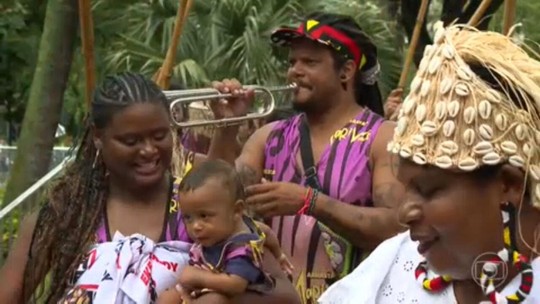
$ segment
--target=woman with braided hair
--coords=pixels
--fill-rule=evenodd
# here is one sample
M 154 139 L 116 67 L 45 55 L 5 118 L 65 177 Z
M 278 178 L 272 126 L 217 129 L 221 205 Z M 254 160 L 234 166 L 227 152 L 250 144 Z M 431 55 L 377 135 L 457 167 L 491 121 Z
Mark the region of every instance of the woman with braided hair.
M 446 304 L 490 303 L 533 304 L 540 303 L 540 67 L 537 54 L 514 43 L 511 38 L 494 32 L 480 32 L 465 26 L 452 26 L 446 29 L 439 25 L 435 37 L 435 44 L 427 47 L 410 91 L 401 108 L 393 140 L 388 147 L 396 161 L 395 173 L 407 190 L 399 211 L 399 221 L 410 230 L 384 242 L 350 275 L 329 288 L 318 303 L 352 303 L 356 304 L 415 303 Z
M 155 303 L 158 295 L 175 284 L 176 278 L 188 261 L 188 253 L 191 242 L 181 219 L 177 192 L 179 180 L 170 174 L 173 146 L 167 100 L 156 84 L 140 75 L 126 73 L 108 77 L 95 93 L 91 108 L 91 114 L 75 160 L 48 193 L 47 201 L 37 214 L 31 215 L 23 222 L 18 239 L 0 273 L 0 303 L 24 303 L 38 301 L 42 303 Z M 245 301 L 294 303 L 296 298 L 292 286 L 281 272 L 276 261 L 267 258 L 265 268 L 276 277 L 277 288 L 267 295 L 245 294 L 240 300 Z M 175 172 L 184 172 L 204 160 L 203 156 L 182 152 L 182 164 L 175 163 Z M 217 295 L 210 294 L 199 299 L 196 303 L 219 303 L 229 301 Z

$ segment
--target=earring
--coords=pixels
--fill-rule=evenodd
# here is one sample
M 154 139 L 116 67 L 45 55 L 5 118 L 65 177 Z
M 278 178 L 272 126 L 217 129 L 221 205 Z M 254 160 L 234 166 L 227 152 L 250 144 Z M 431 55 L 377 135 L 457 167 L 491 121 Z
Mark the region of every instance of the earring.
M 515 235 L 516 221 L 516 216 L 515 207 L 509 201 L 501 205 L 501 210 L 504 228 L 503 232 L 504 248 L 497 253 L 498 258 L 487 262 L 483 265 L 480 279 L 481 287 L 492 303 L 520 303 L 524 301 L 529 294 L 533 283 L 533 275 L 532 268 L 527 257 L 521 254 L 517 250 L 517 243 Z M 508 263 L 511 259 L 512 265 L 518 270 L 521 276 L 521 281 L 518 290 L 513 294 L 508 296 L 504 296 L 497 292 L 495 282 L 497 271 L 497 267 L 503 263 Z
M 97 165 L 99 157 L 100 157 L 100 153 L 101 149 L 98 149 L 95 156 L 93 163 L 92 168 L 95 169 Z

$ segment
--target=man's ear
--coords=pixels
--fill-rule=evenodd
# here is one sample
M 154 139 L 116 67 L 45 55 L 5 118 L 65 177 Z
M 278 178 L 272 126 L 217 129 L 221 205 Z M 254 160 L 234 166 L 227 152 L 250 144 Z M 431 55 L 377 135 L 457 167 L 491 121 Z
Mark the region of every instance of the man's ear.
M 356 74 L 356 70 L 357 66 L 354 62 L 353 60 L 347 60 L 343 66 L 340 71 L 340 80 L 345 83 L 346 83 L 353 80 Z

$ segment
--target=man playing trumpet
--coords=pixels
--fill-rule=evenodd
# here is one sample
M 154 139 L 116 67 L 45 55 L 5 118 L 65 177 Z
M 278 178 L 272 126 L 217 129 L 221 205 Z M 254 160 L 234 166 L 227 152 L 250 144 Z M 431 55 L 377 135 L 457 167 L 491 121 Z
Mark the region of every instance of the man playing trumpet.
M 323 13 L 315 13 L 308 16 L 298 28 L 283 28 L 274 32 L 271 37 L 273 44 L 290 47 L 288 79 L 298 85 L 294 95 L 293 107 L 302 114 L 269 124 L 259 129 L 249 138 L 236 162 L 246 185 L 247 203 L 255 214 L 269 220 L 286 254 L 290 256 L 295 269 L 293 281 L 304 303 L 315 303 L 320 294 L 333 282 L 351 272 L 365 253 L 400 230 L 396 217 L 395 209 L 403 193 L 402 185 L 393 177 L 392 160 L 385 147 L 393 135 L 394 123 L 384 121 L 381 98 L 377 83 L 379 69 L 375 46 L 362 30 L 350 17 Z M 214 88 L 224 93 L 232 93 L 244 102 L 254 94 L 244 90 L 237 80 L 214 82 Z M 233 132 L 229 128 L 220 132 Z

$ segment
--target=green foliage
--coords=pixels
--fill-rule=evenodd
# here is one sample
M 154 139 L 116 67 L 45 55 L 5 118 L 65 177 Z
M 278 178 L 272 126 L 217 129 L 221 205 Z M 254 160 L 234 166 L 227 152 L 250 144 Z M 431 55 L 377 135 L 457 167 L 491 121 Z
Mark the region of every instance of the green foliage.
M 212 1 L 195 1 L 184 29 L 177 55 L 177 63 L 173 70 L 173 77 L 191 87 L 195 87 L 208 84 L 210 80 L 235 77 L 245 83 L 268 83 L 272 84 L 283 83 L 284 77 L 284 62 L 275 57 L 269 42 L 269 36 L 272 30 L 281 25 L 290 23 L 294 15 L 319 7 L 318 1 L 309 0 L 297 0 L 293 1 L 275 0 L 214 0 Z M 120 33 L 113 47 L 116 51 L 108 55 L 109 69 L 114 70 L 130 69 L 137 70 L 152 76 L 161 65 L 171 40 L 178 1 L 152 1 L 148 3 L 138 3 L 127 7 L 127 31 Z
M 10 4 L 0 5 L 0 103 L 5 106 L 7 110 L 4 115 L 5 121 L 20 122 L 24 116 L 25 102 L 27 99 L 37 55 L 42 21 L 41 10 L 39 6 L 32 6 L 27 3 L 19 2 L 14 2 Z
M 535 49 L 538 53 L 540 50 L 538 44 L 540 41 L 540 32 L 537 23 L 540 16 L 540 1 L 530 0 L 524 0 L 522 1 L 517 1 L 515 23 L 520 25 L 515 28 L 515 31 L 517 40 L 524 42 Z M 494 30 L 499 32 L 502 30 L 504 10 L 504 4 L 494 17 L 490 25 L 491 30 Z

